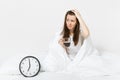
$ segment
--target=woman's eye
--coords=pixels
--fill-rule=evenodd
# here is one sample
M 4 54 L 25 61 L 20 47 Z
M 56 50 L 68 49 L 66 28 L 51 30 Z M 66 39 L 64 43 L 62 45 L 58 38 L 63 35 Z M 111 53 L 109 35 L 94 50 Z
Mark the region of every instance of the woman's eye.
M 69 19 L 66 19 L 66 21 L 69 21 Z
M 74 22 L 74 20 L 71 20 L 71 22 Z

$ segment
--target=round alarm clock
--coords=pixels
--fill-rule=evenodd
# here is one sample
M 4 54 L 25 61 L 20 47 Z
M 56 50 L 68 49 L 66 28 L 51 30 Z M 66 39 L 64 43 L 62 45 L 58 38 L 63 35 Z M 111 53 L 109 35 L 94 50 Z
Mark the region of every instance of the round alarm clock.
M 32 56 L 27 56 L 25 57 L 20 61 L 19 68 L 21 74 L 26 77 L 33 77 L 37 75 L 39 73 L 41 66 L 39 61 L 36 57 Z

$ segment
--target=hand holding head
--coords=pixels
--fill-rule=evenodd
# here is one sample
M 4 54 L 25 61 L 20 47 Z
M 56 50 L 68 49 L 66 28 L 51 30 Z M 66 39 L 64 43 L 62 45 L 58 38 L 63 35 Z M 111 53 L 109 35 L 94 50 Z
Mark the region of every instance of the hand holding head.
M 72 10 L 71 10 L 75 15 L 79 20 L 79 16 L 80 18 L 81 16 L 78 10 L 74 9 Z

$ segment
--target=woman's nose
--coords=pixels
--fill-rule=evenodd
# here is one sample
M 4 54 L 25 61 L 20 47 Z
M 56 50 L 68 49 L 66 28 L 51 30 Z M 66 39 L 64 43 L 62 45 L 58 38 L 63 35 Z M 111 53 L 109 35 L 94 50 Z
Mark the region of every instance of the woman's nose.
M 69 22 L 69 25 L 71 25 L 71 22 Z

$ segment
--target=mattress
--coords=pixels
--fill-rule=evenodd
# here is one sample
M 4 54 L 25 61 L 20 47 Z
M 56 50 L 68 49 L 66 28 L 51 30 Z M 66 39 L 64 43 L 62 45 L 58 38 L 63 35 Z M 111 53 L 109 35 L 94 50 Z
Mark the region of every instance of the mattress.
M 78 76 L 74 74 L 62 73 L 47 72 L 41 72 L 43 73 L 39 73 L 37 76 L 33 77 L 27 78 L 19 74 L 20 75 L 7 75 L 3 74 L 5 75 L 0 75 L 0 80 L 120 80 L 120 74 L 113 75 L 109 75 L 97 76 L 83 77 Z
M 28 78 L 21 75 L 18 68 L 20 60 L 27 55 L 22 55 L 24 54 L 17 56 L 14 58 L 13 57 L 5 61 L 3 65 L 0 66 L 0 80 L 120 80 L 120 73 L 113 74 L 109 75 L 102 75 L 90 76 L 88 75 L 84 76 L 80 76 L 80 74 L 78 73 L 69 73 L 65 72 L 67 73 L 63 72 L 40 72 L 37 76 Z M 42 62 L 45 57 L 47 53 L 46 52 L 41 52 L 40 54 L 36 54 L 32 55 L 35 56 Z M 114 57 L 113 59 L 115 59 Z M 118 62 L 117 60 L 116 62 Z

